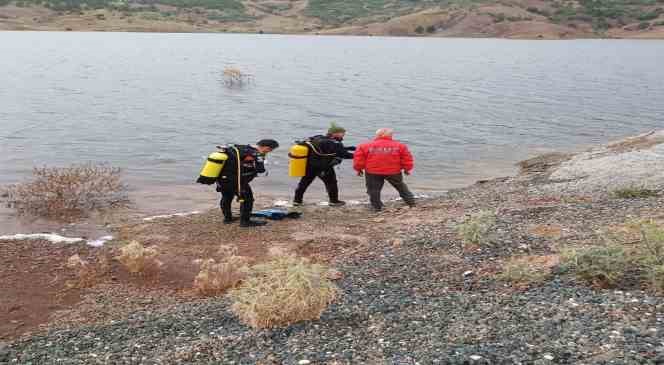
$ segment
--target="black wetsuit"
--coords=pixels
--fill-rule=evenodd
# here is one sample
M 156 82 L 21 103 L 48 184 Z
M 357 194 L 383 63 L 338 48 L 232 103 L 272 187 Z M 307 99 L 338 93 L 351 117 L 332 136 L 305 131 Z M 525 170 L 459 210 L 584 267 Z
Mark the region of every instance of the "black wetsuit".
M 339 195 L 337 179 L 334 167 L 342 162 L 343 159 L 352 159 L 354 155 L 348 151 L 356 149 L 353 147 L 344 147 L 342 142 L 327 136 L 319 135 L 308 139 L 314 146 L 318 152 L 314 151 L 310 148 L 306 173 L 301 179 L 295 192 L 294 203 L 302 203 L 304 194 L 309 186 L 318 176 L 324 183 L 331 203 L 339 202 Z
M 247 145 L 234 145 L 226 148 L 225 151 L 229 157 L 225 164 L 223 169 L 217 182 L 217 191 L 221 193 L 222 197 L 220 203 L 221 209 L 226 222 L 232 221 L 232 212 L 231 208 L 232 202 L 235 197 L 239 198 L 241 202 L 240 209 L 240 220 L 245 223 L 250 221 L 253 208 L 254 199 L 252 190 L 249 183 L 260 173 L 265 173 L 263 156 L 254 147 Z M 239 152 L 240 169 L 238 177 L 238 158 L 237 152 Z

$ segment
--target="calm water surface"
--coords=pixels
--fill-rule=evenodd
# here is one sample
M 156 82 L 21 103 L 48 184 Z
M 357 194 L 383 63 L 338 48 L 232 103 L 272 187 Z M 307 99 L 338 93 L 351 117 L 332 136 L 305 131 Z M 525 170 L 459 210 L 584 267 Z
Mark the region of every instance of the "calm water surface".
M 605 40 L 545 41 L 287 36 L 260 35 L 0 32 L 0 185 L 27 179 L 34 165 L 65 165 L 76 162 L 103 161 L 125 168 L 127 179 L 139 195 L 173 188 L 172 193 L 157 194 L 159 201 L 179 201 L 204 188 L 192 186 L 203 158 L 217 144 L 228 142 L 246 143 L 273 136 L 284 145 L 270 160 L 271 174 L 257 183 L 260 190 L 287 197 L 295 182 L 287 177 L 287 146 L 292 140 L 322 132 L 332 120 L 348 128 L 347 143 L 354 144 L 365 140 L 380 126 L 394 127 L 398 138 L 408 143 L 417 158 L 417 170 L 409 182 L 418 192 L 439 191 L 483 178 L 513 173 L 513 163 L 543 151 L 573 149 L 664 126 L 664 41 Z M 254 76 L 252 85 L 242 88 L 225 88 L 222 73 L 226 66 L 234 66 Z M 362 184 L 345 163 L 339 174 L 348 195 L 361 193 Z M 322 192 L 322 186 L 314 185 L 311 192 Z

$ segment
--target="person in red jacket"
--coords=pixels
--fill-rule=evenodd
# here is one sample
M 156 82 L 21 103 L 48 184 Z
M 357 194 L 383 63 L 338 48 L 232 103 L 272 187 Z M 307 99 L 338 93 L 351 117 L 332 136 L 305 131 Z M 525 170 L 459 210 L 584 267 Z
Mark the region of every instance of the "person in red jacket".
M 405 203 L 411 207 L 415 206 L 415 197 L 404 181 L 403 174 L 410 175 L 414 167 L 413 157 L 407 146 L 393 139 L 393 130 L 388 128 L 382 128 L 377 131 L 375 140 L 359 145 L 355 153 L 353 165 L 359 176 L 365 175 L 367 191 L 372 206 L 375 211 L 379 211 L 384 207 L 381 198 L 381 192 L 385 181 L 391 184 L 399 193 Z

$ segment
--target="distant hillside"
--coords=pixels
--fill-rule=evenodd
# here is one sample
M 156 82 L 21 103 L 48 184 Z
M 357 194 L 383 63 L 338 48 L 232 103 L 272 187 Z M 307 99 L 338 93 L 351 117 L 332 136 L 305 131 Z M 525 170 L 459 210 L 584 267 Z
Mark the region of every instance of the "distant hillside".
M 574 1 L 552 0 L 227 0 L 0 0 L 0 30 L 71 30 L 185 32 L 248 32 L 417 36 L 536 38 L 553 39 L 582 37 L 649 38 L 664 38 L 664 0 L 584 0 Z

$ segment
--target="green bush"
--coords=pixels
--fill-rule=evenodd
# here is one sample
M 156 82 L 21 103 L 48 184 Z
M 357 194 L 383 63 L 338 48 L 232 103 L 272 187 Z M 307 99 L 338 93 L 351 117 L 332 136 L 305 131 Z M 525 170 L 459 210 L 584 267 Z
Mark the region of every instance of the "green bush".
M 650 23 L 648 22 L 641 22 L 640 24 L 639 22 L 638 29 L 640 30 L 644 30 L 649 28 L 650 27 Z
M 11 0 L 0 0 L 0 7 L 2 6 L 6 6 L 10 4 Z
M 654 221 L 642 221 L 631 224 L 638 229 L 641 237 L 641 243 L 638 255 L 638 259 L 642 265 L 649 266 L 655 266 L 664 265 L 664 229 L 660 228 Z
M 659 17 L 660 13 L 659 11 L 654 11 L 652 12 L 644 13 L 639 15 L 637 18 L 638 20 L 642 21 L 646 21 L 653 20 Z
M 494 225 L 496 220 L 496 217 L 494 213 L 490 211 L 482 211 L 472 216 L 457 227 L 457 231 L 465 244 L 483 244 L 487 242 L 487 236 L 489 232 Z
M 658 195 L 657 191 L 641 187 L 630 187 L 614 190 L 611 194 L 612 197 L 620 199 L 633 199 L 653 197 Z
M 506 16 L 504 13 L 501 13 L 497 14 L 490 14 L 493 18 L 494 23 L 500 23 L 506 20 Z
M 664 265 L 658 265 L 647 268 L 647 274 L 649 281 L 650 287 L 655 291 L 660 293 L 664 293 Z
M 415 33 L 419 34 L 423 34 L 425 30 L 423 26 L 420 25 L 416 27 L 415 32 Z
M 426 30 L 427 33 L 435 33 L 436 29 L 436 27 L 432 25 L 431 25 L 427 27 Z
M 591 284 L 603 287 L 614 287 L 622 281 L 629 264 L 627 255 L 621 245 L 613 244 L 614 245 L 598 246 L 580 250 L 572 249 L 565 249 L 561 254 L 561 266 L 563 269 L 573 271 L 577 278 Z

